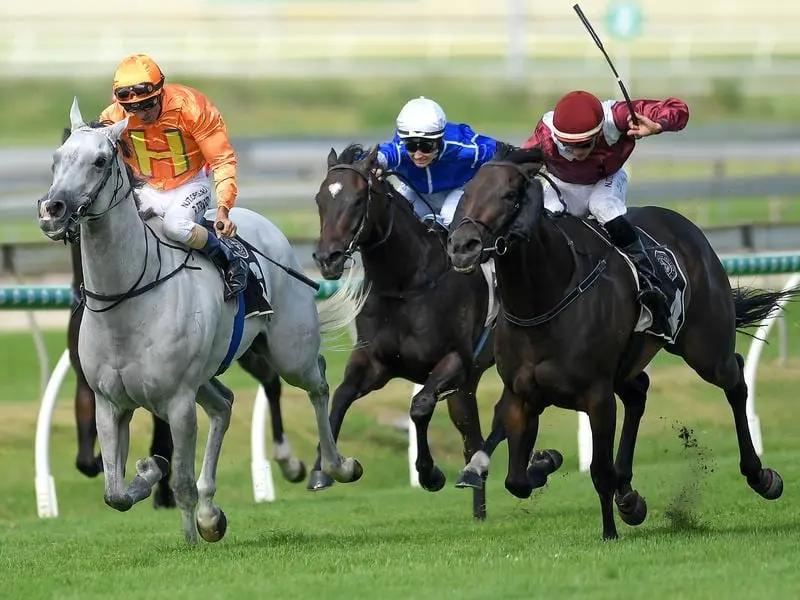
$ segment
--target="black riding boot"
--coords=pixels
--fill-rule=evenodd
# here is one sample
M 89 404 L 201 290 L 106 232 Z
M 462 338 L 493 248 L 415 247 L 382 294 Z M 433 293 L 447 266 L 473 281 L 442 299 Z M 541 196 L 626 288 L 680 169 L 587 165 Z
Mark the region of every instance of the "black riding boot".
M 654 329 L 662 333 L 667 332 L 668 323 L 671 313 L 668 298 L 660 288 L 660 280 L 655 267 L 644 248 L 643 242 L 638 232 L 623 215 L 606 223 L 605 228 L 611 239 L 612 243 L 630 257 L 640 275 L 640 291 L 638 300 L 652 312 Z
M 234 297 L 245 289 L 247 284 L 248 267 L 246 261 L 235 253 L 224 241 L 217 238 L 215 234 L 209 233 L 208 241 L 201 250 L 224 274 L 225 291 L 224 296 L 226 301 Z

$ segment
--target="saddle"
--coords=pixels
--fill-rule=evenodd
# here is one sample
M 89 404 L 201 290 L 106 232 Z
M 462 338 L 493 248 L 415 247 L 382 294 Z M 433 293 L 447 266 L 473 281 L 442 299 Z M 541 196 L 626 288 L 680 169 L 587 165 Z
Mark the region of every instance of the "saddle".
M 640 313 L 634 331 L 647 333 L 664 339 L 669 343 L 674 343 L 681 329 L 685 319 L 684 297 L 688 284 L 688 279 L 682 270 L 673 250 L 656 240 L 640 227 L 634 226 L 641 241 L 644 250 L 654 268 L 658 281 L 654 282 L 665 295 L 669 309 L 669 315 L 653 315 L 650 308 L 640 303 Z M 629 266 L 634 277 L 637 298 L 642 290 L 642 276 L 632 258 L 612 243 L 608 233 L 596 221 L 589 219 L 580 219 L 587 227 L 600 237 L 612 248 L 621 255 Z
M 269 315 L 273 313 L 265 277 L 261 265 L 258 260 L 254 248 L 245 240 L 238 235 L 231 237 L 219 237 L 219 242 L 231 250 L 233 254 L 247 262 L 248 267 L 247 286 L 242 293 L 244 297 L 244 318 L 255 316 Z M 213 232 L 214 221 L 206 220 L 204 226 Z M 217 268 L 223 281 L 225 280 L 225 274 L 221 269 Z

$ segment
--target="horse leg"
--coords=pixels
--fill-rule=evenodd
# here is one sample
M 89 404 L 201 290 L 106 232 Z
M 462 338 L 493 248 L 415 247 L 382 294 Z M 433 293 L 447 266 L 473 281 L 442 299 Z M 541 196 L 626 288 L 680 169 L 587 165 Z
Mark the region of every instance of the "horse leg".
M 344 483 L 357 481 L 363 474 L 363 469 L 360 463 L 353 457 L 343 458 L 339 453 L 332 430 L 328 414 L 329 390 L 325 375 L 326 365 L 324 357 L 319 355 L 317 361 L 317 369 L 313 372 L 308 374 L 305 386 L 300 386 L 307 390 L 314 409 L 318 429 L 322 471 L 340 483 Z
M 539 417 L 540 411 L 504 385 L 503 393 L 498 404 L 502 409 L 504 428 L 507 436 L 509 457 L 508 472 L 505 481 L 505 487 L 515 497 L 524 499 L 530 497 L 534 488 L 528 476 L 528 466 L 538 433 Z
M 490 458 L 496 448 L 506 437 L 501 404 L 502 396 L 494 406 L 494 410 L 490 433 L 484 442 L 481 448 L 470 457 L 465 467 L 460 473 L 455 485 L 459 488 L 465 488 L 469 487 L 477 489 L 483 487 L 490 468 Z
M 83 312 L 83 307 L 78 307 L 71 313 L 68 326 L 68 345 L 70 361 L 76 376 L 76 387 L 74 404 L 78 441 L 78 452 L 76 458 L 76 468 L 87 477 L 96 477 L 102 470 L 102 457 L 94 455 L 95 442 L 97 438 L 97 431 L 94 394 L 85 378 L 80 362 L 77 349 L 79 330 Z
M 641 372 L 635 378 L 618 383 L 615 388 L 615 392 L 620 398 L 624 406 L 624 419 L 615 464 L 615 468 L 617 479 L 617 487 L 615 499 L 620 516 L 627 525 L 635 526 L 641 524 L 645 520 L 647 513 L 647 507 L 644 499 L 631 485 L 633 474 L 633 463 L 635 448 L 640 422 L 645 410 L 645 405 L 650 382 L 647 373 Z
M 441 399 L 449 392 L 456 392 L 465 383 L 465 369 L 459 353 L 451 352 L 443 357 L 432 370 L 421 391 L 412 398 L 410 416 L 415 426 L 418 451 L 418 457 L 415 464 L 419 477 L 420 485 L 427 491 L 440 491 L 446 482 L 445 474 L 435 465 L 429 446 L 427 432 L 437 401 Z
M 150 451 L 150 456 L 160 456 L 166 459 L 168 463 L 172 461 L 173 449 L 172 437 L 168 423 L 153 414 L 153 436 Z M 153 504 L 154 508 L 175 508 L 175 499 L 170 484 L 170 475 L 168 472 L 158 483 L 153 498 Z
M 724 390 L 727 399 L 733 414 L 740 455 L 740 471 L 752 489 L 766 499 L 774 500 L 782 496 L 783 482 L 778 472 L 770 468 L 762 468 L 762 464 L 753 445 L 746 413 L 746 405 L 748 392 L 744 374 L 744 360 L 741 355 L 732 351 L 734 346 L 733 339 L 728 346 L 730 350 L 721 355 L 718 347 L 726 347 L 720 343 L 720 337 L 712 335 L 707 330 L 701 331 L 690 330 L 685 337 L 681 336 L 678 350 L 689 365 L 706 381 Z
M 484 446 L 476 398 L 476 389 L 481 373 L 473 374 L 468 382 L 457 392 L 447 397 L 447 403 L 449 415 L 452 421 L 461 434 L 464 445 L 464 455 L 465 463 L 469 464 L 470 460 Z M 482 520 L 486 518 L 486 498 L 484 482 L 481 477 L 481 486 L 473 486 L 473 516 L 477 519 Z M 489 474 L 487 469 L 483 477 Z
M 97 437 L 97 426 L 95 412 L 95 399 L 94 394 L 82 374 L 76 368 L 76 389 L 74 403 L 78 442 L 78 452 L 76 458 L 76 468 L 87 477 L 96 477 L 103 469 L 102 456 L 94 453 L 95 444 Z
M 227 530 L 227 520 L 224 512 L 213 504 L 216 488 L 216 475 L 223 439 L 230 424 L 233 394 L 217 380 L 211 380 L 214 382 L 203 385 L 198 392 L 197 401 L 205 411 L 209 418 L 209 432 L 200 475 L 197 484 L 198 497 L 197 528 L 202 538 L 209 543 L 221 540 Z
M 736 352 L 735 357 L 738 375 L 738 383 L 731 388 L 725 389 L 725 394 L 733 413 L 740 454 L 740 471 L 746 478 L 751 488 L 766 499 L 773 500 L 779 498 L 783 491 L 783 481 L 778 472 L 770 468 L 763 468 L 753 444 L 746 412 L 746 405 L 748 392 L 744 374 L 744 358 Z
M 616 419 L 616 404 L 613 389 L 605 387 L 601 384 L 589 391 L 584 399 L 584 406 L 588 407 L 588 414 L 592 431 L 593 449 L 592 461 L 590 467 L 591 478 L 600 500 L 604 539 L 614 539 L 618 538 L 613 511 L 613 502 L 614 492 L 617 487 L 617 480 L 613 462 L 613 456 Z
M 338 441 L 339 436 L 345 415 L 355 400 L 362 397 L 375 390 L 383 387 L 388 380 L 385 368 L 371 358 L 365 350 L 357 349 L 352 352 L 345 370 L 344 379 L 334 393 L 329 419 L 334 440 Z M 308 481 L 307 489 L 313 491 L 323 490 L 333 485 L 333 479 L 322 471 L 320 447 L 318 445 L 316 460 Z
M 97 433 L 99 440 L 105 478 L 105 486 L 104 499 L 107 505 L 120 511 L 125 511 L 131 508 L 134 502 L 126 495 L 124 485 L 124 472 L 129 449 L 129 425 L 134 411 L 121 409 L 101 395 L 95 394 Z
M 274 372 L 264 357 L 254 350 L 249 349 L 237 360 L 242 368 L 260 382 L 267 398 L 270 414 L 270 421 L 274 447 L 274 459 L 278 463 L 284 479 L 296 484 L 306 478 L 306 466 L 300 459 L 292 456 L 291 447 L 285 436 L 283 425 L 280 400 L 282 390 L 279 376 Z
M 174 448 L 174 452 L 172 464 L 172 487 L 176 503 L 181 512 L 182 524 L 186 540 L 191 545 L 197 544 L 197 529 L 195 515 L 195 511 L 198 501 L 198 489 L 194 478 L 197 435 L 196 394 L 190 391 L 175 396 L 169 404 L 167 410 L 167 419 L 170 425 Z

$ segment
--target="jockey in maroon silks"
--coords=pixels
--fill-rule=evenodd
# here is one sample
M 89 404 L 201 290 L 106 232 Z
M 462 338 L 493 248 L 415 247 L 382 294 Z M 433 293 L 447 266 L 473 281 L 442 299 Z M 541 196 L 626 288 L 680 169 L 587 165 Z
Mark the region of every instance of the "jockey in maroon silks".
M 548 171 L 562 195 L 563 205 L 552 186 L 545 182 L 544 197 L 545 208 L 554 213 L 565 211 L 579 217 L 592 216 L 605 228 L 614 244 L 631 258 L 642 276 L 640 300 L 651 310 L 654 321 L 669 318 L 670 311 L 665 294 L 660 290 L 655 268 L 645 251 L 639 233 L 625 217 L 628 179 L 623 166 L 634 149 L 637 139 L 670 131 L 681 131 L 688 122 L 689 112 L 686 103 L 676 98 L 668 98 L 662 101 L 639 99 L 632 102 L 638 123 L 633 123 L 628 105 L 624 101 L 608 100 L 602 102 L 592 94 L 584 91 L 574 91 L 565 95 L 557 104 L 554 110 L 544 115 L 522 148 L 541 147 L 548 160 Z

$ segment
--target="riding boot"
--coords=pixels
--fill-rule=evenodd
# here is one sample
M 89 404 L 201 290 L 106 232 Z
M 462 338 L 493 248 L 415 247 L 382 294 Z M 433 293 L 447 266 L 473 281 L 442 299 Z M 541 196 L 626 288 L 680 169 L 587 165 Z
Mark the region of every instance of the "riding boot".
M 248 266 L 244 259 L 236 255 L 230 247 L 223 241 L 210 232 L 207 242 L 201 250 L 222 272 L 225 286 L 224 297 L 226 301 L 234 297 L 245 289 L 247 284 Z
M 652 313 L 654 329 L 665 334 L 668 330 L 668 320 L 671 314 L 671 308 L 667 297 L 660 287 L 660 280 L 655 267 L 645 250 L 643 242 L 638 232 L 623 215 L 606 223 L 605 227 L 614 245 L 624 252 L 633 262 L 640 276 L 640 291 L 638 300 L 648 308 Z

